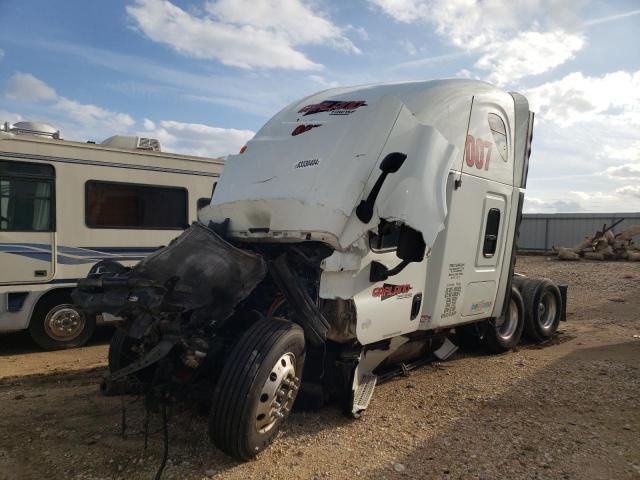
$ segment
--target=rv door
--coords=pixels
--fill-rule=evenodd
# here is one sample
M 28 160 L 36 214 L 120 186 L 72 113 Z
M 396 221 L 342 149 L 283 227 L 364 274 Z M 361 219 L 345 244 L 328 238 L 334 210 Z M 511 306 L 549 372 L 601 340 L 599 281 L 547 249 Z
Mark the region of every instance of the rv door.
M 55 231 L 55 172 L 53 167 L 46 163 L 0 160 L 0 284 L 29 283 L 47 282 L 53 277 L 55 261 L 54 241 Z

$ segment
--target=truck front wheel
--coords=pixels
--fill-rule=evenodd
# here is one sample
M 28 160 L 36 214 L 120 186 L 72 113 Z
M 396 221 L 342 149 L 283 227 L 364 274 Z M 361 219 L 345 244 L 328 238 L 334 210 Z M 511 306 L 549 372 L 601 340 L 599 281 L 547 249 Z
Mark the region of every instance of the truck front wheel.
M 226 361 L 214 390 L 209 422 L 209 435 L 214 444 L 224 452 L 239 460 L 250 460 L 271 443 L 291 410 L 300 386 L 305 354 L 305 344 L 303 331 L 298 325 L 283 319 L 267 318 L 258 321 L 243 334 Z

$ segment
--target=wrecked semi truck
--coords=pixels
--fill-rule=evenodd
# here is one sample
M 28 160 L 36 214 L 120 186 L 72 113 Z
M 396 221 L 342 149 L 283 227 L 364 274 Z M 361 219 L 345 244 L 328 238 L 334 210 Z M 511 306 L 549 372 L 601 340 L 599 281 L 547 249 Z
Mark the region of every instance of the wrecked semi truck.
M 515 250 L 529 160 L 533 119 L 526 98 L 475 80 L 446 80 L 330 89 L 291 104 L 268 121 L 238 155 L 230 155 L 209 207 L 200 211 L 199 220 L 172 243 L 129 269 L 109 261 L 96 266 L 87 279 L 81 280 L 73 298 L 85 308 L 108 312 L 123 318 L 109 348 L 109 373 L 102 386 L 106 393 L 134 387 L 156 405 L 193 399 L 209 404 L 209 436 L 220 449 L 239 459 L 249 459 L 270 444 L 297 399 L 319 406 L 330 400 L 342 402 L 345 412 L 357 418 L 366 410 L 377 380 L 430 354 L 454 333 L 454 342 L 500 353 L 515 347 L 524 333 L 535 342 L 552 337 L 563 315 L 566 292 L 549 280 L 514 277 Z

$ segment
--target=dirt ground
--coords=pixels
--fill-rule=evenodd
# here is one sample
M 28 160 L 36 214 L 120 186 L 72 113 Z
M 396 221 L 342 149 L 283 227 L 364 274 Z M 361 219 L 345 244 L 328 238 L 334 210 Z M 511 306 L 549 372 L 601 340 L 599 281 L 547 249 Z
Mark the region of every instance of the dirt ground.
M 496 356 L 458 354 L 443 364 L 425 367 L 399 379 L 378 386 L 367 414 L 360 420 L 347 420 L 335 408 L 293 414 L 273 446 L 250 463 L 236 463 L 215 449 L 206 438 L 206 418 L 184 413 L 173 415 L 170 425 L 170 460 L 163 478 L 176 479 L 410 478 L 445 479 L 640 479 L 640 263 L 592 262 L 561 263 L 542 257 L 519 257 L 516 270 L 532 276 L 543 276 L 569 284 L 568 322 L 562 324 L 557 340 L 548 346 L 524 345 L 518 351 Z M 23 335 L 0 336 L 0 479 L 152 479 L 162 455 L 161 433 L 155 433 L 144 451 L 141 404 L 132 397 L 126 398 L 128 431 L 126 438 L 120 437 L 121 399 L 98 394 L 98 384 L 106 366 L 108 331 L 95 343 L 83 349 L 50 353 L 39 352 Z M 159 430 L 157 419 L 150 430 Z

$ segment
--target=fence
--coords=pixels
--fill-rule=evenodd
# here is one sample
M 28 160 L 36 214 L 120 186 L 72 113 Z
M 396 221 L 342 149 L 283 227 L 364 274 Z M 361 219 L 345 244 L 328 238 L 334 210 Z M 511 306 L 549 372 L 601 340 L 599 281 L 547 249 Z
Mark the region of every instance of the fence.
M 549 250 L 553 246 L 572 247 L 586 236 L 593 235 L 596 231 L 601 230 L 604 224 L 608 226 L 621 219 L 625 219 L 612 230 L 618 232 L 633 225 L 640 224 L 640 212 L 634 213 L 604 213 L 600 214 L 590 213 L 542 214 L 523 214 L 518 243 L 519 250 Z M 640 238 L 636 237 L 635 241 L 640 243 Z

